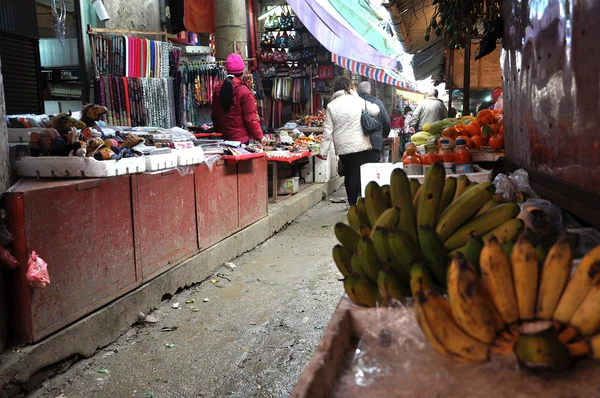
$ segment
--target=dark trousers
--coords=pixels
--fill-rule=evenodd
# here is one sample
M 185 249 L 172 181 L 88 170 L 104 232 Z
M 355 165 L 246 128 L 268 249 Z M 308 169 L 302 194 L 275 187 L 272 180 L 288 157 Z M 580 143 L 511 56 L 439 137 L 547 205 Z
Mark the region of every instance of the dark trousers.
M 370 152 L 371 152 L 369 163 L 377 163 L 381 162 L 381 150 L 372 149 Z
M 343 165 L 346 189 L 348 197 L 348 202 L 355 205 L 360 194 L 361 187 L 360 168 L 363 164 L 372 162 L 372 155 L 371 151 L 363 151 L 361 152 L 353 153 L 344 155 L 340 155 L 340 159 Z

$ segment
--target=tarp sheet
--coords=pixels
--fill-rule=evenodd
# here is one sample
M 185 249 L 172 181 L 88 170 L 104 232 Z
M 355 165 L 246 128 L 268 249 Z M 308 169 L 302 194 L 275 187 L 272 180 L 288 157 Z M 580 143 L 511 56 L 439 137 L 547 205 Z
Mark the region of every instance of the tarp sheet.
M 336 54 L 332 54 L 332 61 L 338 65 L 353 72 L 377 81 L 403 89 L 412 91 L 416 91 L 416 84 L 407 79 L 401 75 L 392 70 L 379 68 L 374 66 L 355 61 L 345 57 Z

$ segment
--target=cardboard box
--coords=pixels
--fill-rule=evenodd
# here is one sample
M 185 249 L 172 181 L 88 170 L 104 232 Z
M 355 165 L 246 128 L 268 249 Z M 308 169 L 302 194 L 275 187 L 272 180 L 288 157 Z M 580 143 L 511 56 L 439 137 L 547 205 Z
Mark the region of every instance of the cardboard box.
M 299 181 L 300 177 L 292 177 L 287 179 L 280 179 L 278 182 L 278 195 L 295 194 L 299 191 Z

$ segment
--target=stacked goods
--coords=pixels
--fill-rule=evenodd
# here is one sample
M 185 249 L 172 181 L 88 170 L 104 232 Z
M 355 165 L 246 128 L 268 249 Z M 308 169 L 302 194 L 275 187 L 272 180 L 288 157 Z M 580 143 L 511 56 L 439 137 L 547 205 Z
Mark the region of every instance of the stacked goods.
M 462 363 L 479 363 L 488 361 L 490 354 L 515 354 L 522 365 L 533 368 L 563 369 L 569 365 L 573 357 L 589 355 L 600 360 L 600 245 L 585 256 L 572 276 L 572 255 L 571 248 L 565 236 L 558 240 L 545 257 L 540 257 L 531 241 L 523 233 L 509 250 L 495 237 L 491 236 L 483 246 L 477 238 L 471 238 L 464 253 L 454 254 L 447 276 L 448 301 L 431 284 L 432 279 L 426 268 L 414 266 L 411 273 L 416 318 L 428 340 L 440 354 Z
M 469 148 L 479 149 L 483 146 L 488 146 L 493 150 L 504 150 L 504 129 L 503 112 L 500 110 L 491 111 L 486 109 L 479 112 L 477 117 L 466 116 L 459 119 L 448 118 L 437 122 L 425 124 L 422 128 L 423 131 L 416 133 L 411 137 L 411 141 L 418 145 L 422 145 L 428 142 L 433 143 L 442 137 L 444 137 L 454 141 L 460 138 L 465 140 Z
M 393 299 L 400 300 L 411 295 L 411 270 L 416 266 L 432 275 L 434 283 L 442 287 L 446 287 L 446 275 L 450 260 L 450 250 L 465 252 L 470 247 L 468 241 L 471 234 L 482 235 L 487 242 L 493 233 L 505 242 L 513 241 L 522 230 L 523 222 L 516 218 L 520 209 L 513 203 L 499 203 L 494 200 L 494 185 L 490 183 L 472 184 L 464 175 L 458 178 L 446 177 L 443 164 L 435 163 L 427 169 L 422 187 L 415 179 L 409 180 L 403 169 L 395 169 L 391 175 L 390 185 L 381 187 L 374 181 L 367 185 L 364 198 L 360 198 L 348 211 L 348 224 L 337 223 L 334 230 L 340 244 L 333 248 L 334 261 L 344 277 L 344 288 L 353 302 L 364 306 L 389 305 Z

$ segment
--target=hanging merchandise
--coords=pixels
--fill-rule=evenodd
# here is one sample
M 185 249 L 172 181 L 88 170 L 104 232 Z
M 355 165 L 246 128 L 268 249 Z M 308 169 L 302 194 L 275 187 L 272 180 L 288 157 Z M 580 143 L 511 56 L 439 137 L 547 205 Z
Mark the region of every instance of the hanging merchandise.
M 175 105 L 175 110 L 176 114 L 175 118 L 177 125 L 183 126 L 189 123 L 196 125 L 200 124 L 196 109 L 198 106 L 211 105 L 215 87 L 224 80 L 227 74 L 223 66 L 212 64 L 186 64 L 181 66 L 177 74 L 175 85 L 175 96 L 178 100 Z
M 289 30 L 293 29 L 293 25 L 294 19 L 291 14 L 291 12 L 287 6 L 284 6 L 284 10 L 281 15 L 279 21 L 281 30 Z
M 214 0 L 185 0 L 184 5 L 184 22 L 186 30 L 190 32 L 197 32 L 206 33 L 215 32 L 214 15 Z
M 268 30 L 279 30 L 280 28 L 280 17 L 274 14 L 270 14 L 272 15 L 268 16 L 265 22 L 265 29 Z
M 51 0 L 51 4 L 52 14 L 55 22 L 54 27 L 56 33 L 56 37 L 60 40 L 61 45 L 65 46 L 66 26 L 66 7 L 65 0 L 55 0 Z M 60 9 L 57 9 L 57 1 L 60 3 Z

